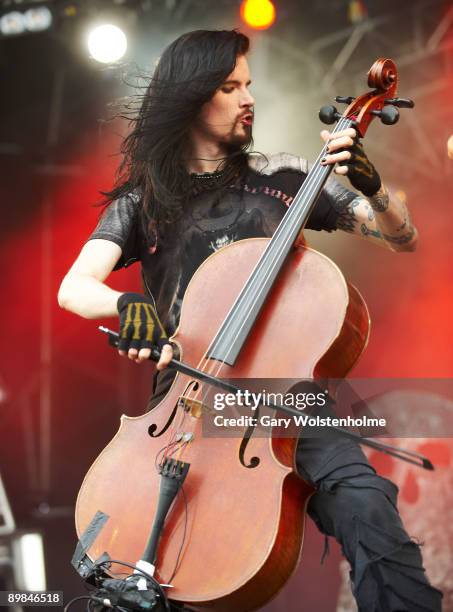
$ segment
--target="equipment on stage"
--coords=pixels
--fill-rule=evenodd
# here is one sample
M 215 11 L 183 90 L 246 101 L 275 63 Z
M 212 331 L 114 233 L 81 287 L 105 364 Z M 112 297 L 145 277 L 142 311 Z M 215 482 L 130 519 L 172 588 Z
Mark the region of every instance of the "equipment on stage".
M 171 608 L 161 585 L 155 580 L 151 574 L 146 572 L 143 564 L 135 566 L 111 560 L 107 555 L 103 555 L 102 559 L 91 565 L 88 573 L 83 574 L 86 581 L 94 587 L 87 596 L 83 597 L 89 601 L 89 612 L 103 612 L 113 609 L 121 611 L 148 612 L 175 612 L 175 607 Z M 127 568 L 134 570 L 132 574 L 124 578 L 110 578 L 107 573 L 112 563 L 123 565 Z M 69 611 L 72 605 L 81 598 L 76 597 L 66 605 L 65 612 Z
M 346 281 L 337 266 L 325 256 L 296 242 L 333 167 L 320 164 L 327 151 L 325 145 L 272 238 L 247 239 L 229 244 L 209 257 L 194 274 L 185 294 L 179 327 L 171 340 L 178 346 L 182 362 L 172 361 L 179 370 L 167 395 L 152 411 L 134 419 L 123 415 L 120 429 L 89 470 L 82 485 L 76 506 L 76 524 L 80 542 L 72 563 L 87 581 L 100 566 L 113 582 L 103 582 L 107 591 L 124 570 L 116 560 L 129 564 L 157 593 L 155 603 L 166 605 L 160 592 L 167 587 L 170 600 L 206 610 L 243 612 L 263 606 L 281 589 L 299 562 L 304 532 L 304 513 L 313 489 L 296 474 L 294 464 L 297 438 L 255 436 L 255 426 L 246 427 L 241 439 L 203 435 L 203 423 L 213 410 L 206 398 L 207 379 L 214 377 L 222 389 L 232 379 L 325 380 L 344 377 L 359 359 L 369 336 L 369 314 L 359 291 Z M 362 138 L 375 116 L 390 125 L 398 120 L 398 107 L 413 107 L 412 101 L 397 97 L 397 69 L 392 60 L 378 59 L 367 74 L 370 91 L 355 99 L 338 98 L 349 106 L 341 116 L 334 107 L 322 107 L 319 117 L 327 123 L 338 121 L 334 132 L 353 127 Z M 128 595 L 140 597 L 137 579 L 135 595 L 127 589 Z M 428 460 L 417 462 L 429 470 Z

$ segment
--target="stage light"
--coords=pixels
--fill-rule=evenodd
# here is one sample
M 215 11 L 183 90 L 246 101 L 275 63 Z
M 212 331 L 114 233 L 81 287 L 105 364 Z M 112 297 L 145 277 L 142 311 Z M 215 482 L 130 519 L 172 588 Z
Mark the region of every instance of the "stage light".
M 0 17 L 0 33 L 5 36 L 11 36 L 23 34 L 29 32 L 37 32 L 46 30 L 50 28 L 52 24 L 53 18 L 51 10 L 44 5 L 39 7 L 31 8 L 23 12 L 18 11 L 14 11 L 4 14 Z
M 43 543 L 42 536 L 37 533 L 28 533 L 21 536 L 16 540 L 13 541 L 15 571 L 17 582 L 16 587 L 28 591 L 42 591 L 46 590 L 46 582 L 44 558 Z
M 4 15 L 0 19 L 0 30 L 2 34 L 7 35 L 15 35 L 24 33 L 26 29 L 23 13 L 17 11 L 13 11 Z
M 275 7 L 271 0 L 243 0 L 240 10 L 242 20 L 249 26 L 254 29 L 261 30 L 267 29 L 274 23 L 276 16 L 276 12 Z
M 105 24 L 94 28 L 88 35 L 88 48 L 91 55 L 95 60 L 101 63 L 112 63 L 117 61 L 123 57 L 127 49 L 127 38 L 123 31 L 117 26 L 110 24 Z
M 41 7 L 29 9 L 24 14 L 24 20 L 27 30 L 34 32 L 46 30 L 51 27 L 52 21 L 52 14 L 50 10 L 45 6 L 41 6 Z
M 451 159 L 453 159 L 453 135 L 451 136 L 450 136 L 447 142 L 447 149 L 448 157 Z
M 348 7 L 348 18 L 351 24 L 357 24 L 365 20 L 368 16 L 367 8 L 363 1 L 364 0 L 350 0 Z

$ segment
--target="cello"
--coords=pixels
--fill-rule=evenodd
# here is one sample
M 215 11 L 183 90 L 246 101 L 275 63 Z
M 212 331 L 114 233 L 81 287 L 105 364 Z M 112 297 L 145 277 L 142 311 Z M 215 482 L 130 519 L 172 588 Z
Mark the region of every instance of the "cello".
M 122 416 L 120 430 L 91 466 L 81 486 L 76 505 L 76 529 L 80 538 L 89 527 L 94 516 L 100 512 L 106 521 L 86 553 L 93 563 L 106 552 L 114 560 L 123 560 L 133 566 L 146 556 L 159 583 L 171 584 L 170 599 L 188 605 L 193 609 L 246 612 L 264 606 L 284 585 L 300 560 L 304 533 L 304 513 L 314 489 L 295 472 L 296 439 L 272 435 L 263 437 L 244 430 L 243 436 L 217 438 L 203 434 L 205 421 L 213 416 L 201 382 L 188 371 L 178 372 L 166 396 L 153 410 L 138 417 Z M 206 259 L 189 282 L 184 298 L 179 325 L 171 339 L 185 363 L 220 381 L 235 379 L 324 379 L 345 377 L 365 349 L 369 331 L 369 314 L 359 291 L 346 281 L 338 267 L 325 256 L 299 243 L 300 234 L 333 167 L 320 165 L 326 152 L 325 145 L 272 238 L 251 238 L 229 244 Z M 398 119 L 398 107 L 414 106 L 409 99 L 396 98 L 397 69 L 390 59 L 378 59 L 367 74 L 370 91 L 356 98 L 336 98 L 348 106 L 341 116 L 333 106 L 322 107 L 319 118 L 326 123 L 336 123 L 335 132 L 353 126 L 362 138 L 374 118 L 379 116 L 384 124 L 394 124 Z M 161 482 L 177 472 L 180 480 L 157 531 L 149 535 L 162 506 Z M 112 561 L 107 573 L 114 577 L 124 570 Z

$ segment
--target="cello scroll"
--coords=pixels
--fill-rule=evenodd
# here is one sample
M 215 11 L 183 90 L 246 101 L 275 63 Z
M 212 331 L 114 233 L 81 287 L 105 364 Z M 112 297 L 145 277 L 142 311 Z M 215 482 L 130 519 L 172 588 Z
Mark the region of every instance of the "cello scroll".
M 321 121 L 330 125 L 341 118 L 352 120 L 351 124 L 358 133 L 359 137 L 363 138 L 371 122 L 375 117 L 379 117 L 384 125 L 393 125 L 399 120 L 399 108 L 414 108 L 414 102 L 407 98 L 396 98 L 398 81 L 398 75 L 396 66 L 392 59 L 379 58 L 373 64 L 368 73 L 368 84 L 373 90 L 355 98 L 351 97 L 339 96 L 335 98 L 337 102 L 344 103 L 348 105 L 343 114 L 339 113 L 335 107 L 330 105 L 321 108 L 319 114 Z

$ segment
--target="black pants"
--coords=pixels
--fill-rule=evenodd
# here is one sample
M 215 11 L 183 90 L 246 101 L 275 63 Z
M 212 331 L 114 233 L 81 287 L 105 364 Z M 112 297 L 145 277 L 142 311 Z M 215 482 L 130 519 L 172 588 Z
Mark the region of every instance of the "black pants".
M 396 506 L 398 489 L 392 482 L 377 475 L 358 445 L 346 439 L 301 437 L 297 450 L 297 467 L 300 474 L 315 485 L 317 489 L 308 504 L 308 513 L 323 534 L 335 537 L 351 567 L 350 576 L 352 590 L 360 612 L 412 612 L 441 611 L 442 593 L 431 586 L 425 574 L 419 547 L 406 533 Z
M 308 513 L 323 534 L 335 537 L 351 567 L 350 575 L 352 588 L 360 612 L 441 612 L 442 593 L 430 585 L 424 570 L 419 546 L 406 533 L 396 506 L 398 489 L 392 482 L 376 474 L 358 444 L 343 438 L 302 436 L 298 444 L 296 460 L 298 472 L 306 480 L 314 484 L 317 490 L 311 498 L 308 507 Z M 154 382 L 154 394 L 148 408 L 156 406 L 169 389 L 174 373 L 164 369 Z M 325 407 L 322 415 L 334 414 L 331 408 Z

